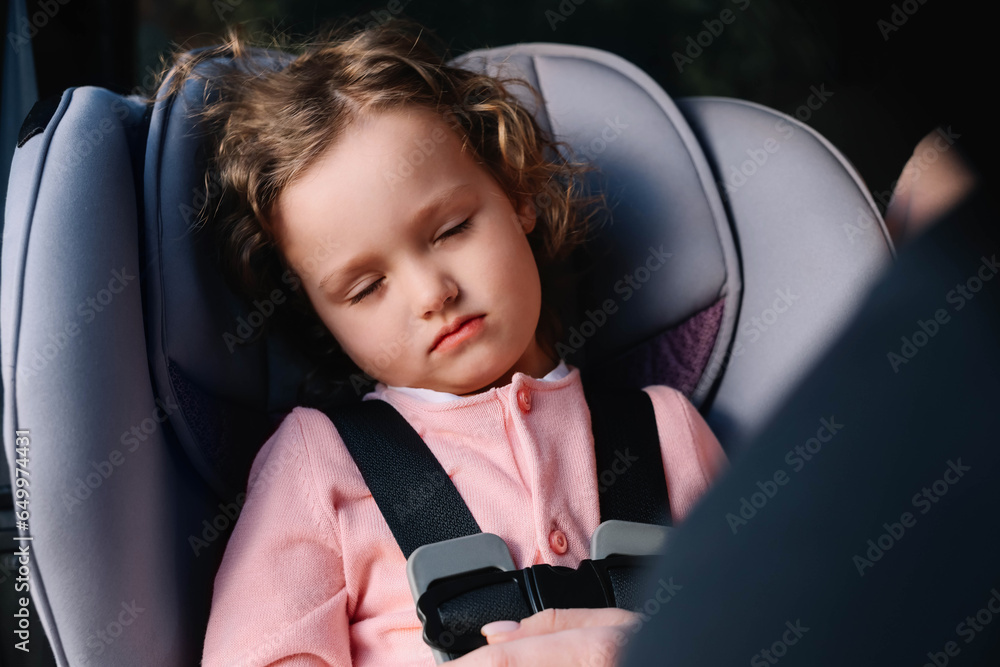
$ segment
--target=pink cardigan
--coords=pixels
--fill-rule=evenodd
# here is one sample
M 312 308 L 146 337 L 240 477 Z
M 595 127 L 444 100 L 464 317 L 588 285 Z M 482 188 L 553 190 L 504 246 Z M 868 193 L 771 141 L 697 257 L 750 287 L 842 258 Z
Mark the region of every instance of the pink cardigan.
M 434 666 L 433 655 L 421 639 L 421 627 L 405 575 L 405 559 L 332 422 L 320 410 L 295 408 L 259 452 L 252 467 L 246 501 L 217 574 L 202 662 L 204 667 L 304 666 Z M 509 385 L 438 404 L 381 384 L 363 400 L 382 399 L 394 406 L 418 432 L 441 463 L 483 531 L 503 537 L 518 568 L 540 563 L 576 567 L 588 554 L 590 536 L 599 524 L 598 476 L 588 410 L 578 369 L 572 367 L 562 379 L 546 380 L 515 373 Z M 665 386 L 645 387 L 653 403 L 660 438 L 673 520 L 683 518 L 725 465 L 725 455 L 707 424 L 682 393 Z M 418 486 L 414 490 L 411 510 L 419 513 L 422 497 Z

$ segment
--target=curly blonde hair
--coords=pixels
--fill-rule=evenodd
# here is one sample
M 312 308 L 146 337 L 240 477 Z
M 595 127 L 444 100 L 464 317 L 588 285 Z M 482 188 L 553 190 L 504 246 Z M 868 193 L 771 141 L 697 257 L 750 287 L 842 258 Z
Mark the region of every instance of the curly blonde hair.
M 313 309 L 299 278 L 280 253 L 271 212 L 282 192 L 311 166 L 360 118 L 418 104 L 441 115 L 462 140 L 462 146 L 494 177 L 515 206 L 533 204 L 537 222 L 528 239 L 542 278 L 543 306 L 536 337 L 554 358 L 554 345 L 563 331 L 557 312 L 557 278 L 550 269 L 586 240 L 600 211 L 606 210 L 600 197 L 587 195 L 583 175 L 595 167 L 573 160 L 570 148 L 546 135 L 530 111 L 509 90 L 515 85 L 525 86 L 542 109 L 540 94 L 522 79 L 501 79 L 447 65 L 446 50 L 428 43 L 428 30 L 408 20 L 397 19 L 359 30 L 346 26 L 328 30 L 302 44 L 290 46 L 273 37 L 266 50 L 233 30 L 222 44 L 196 51 L 175 53 L 164 70 L 160 96 L 177 95 L 192 78 L 205 81 L 204 104 L 195 112 L 209 136 L 205 187 L 209 194 L 198 220 L 217 234 L 220 262 L 230 286 L 249 299 L 261 298 L 292 285 L 289 313 L 268 322 L 283 330 L 316 366 L 298 396 L 304 404 L 319 404 L 332 383 L 362 372 L 347 356 Z M 308 385 L 319 378 L 327 382 L 311 389 Z

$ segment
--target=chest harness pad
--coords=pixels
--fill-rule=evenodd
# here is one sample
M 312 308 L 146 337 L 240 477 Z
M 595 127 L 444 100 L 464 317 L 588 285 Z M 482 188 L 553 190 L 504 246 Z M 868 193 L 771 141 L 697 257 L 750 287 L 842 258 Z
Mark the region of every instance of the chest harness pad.
M 410 578 L 425 642 L 434 649 L 438 662 L 453 659 L 487 643 L 478 628 L 495 620 L 520 620 L 546 608 L 615 607 L 637 611 L 644 568 L 650 566 L 655 556 L 611 548 L 602 550 L 613 555 L 594 560 L 585 558 L 576 569 L 542 564 L 515 570 L 507 552 L 507 564 L 471 570 L 456 564 L 445 577 L 436 578 L 419 594 Z M 487 536 L 505 546 L 497 537 L 483 533 L 446 472 L 414 429 L 387 401 L 371 400 L 327 411 L 356 464 L 411 569 L 413 552 L 426 545 L 457 548 L 435 551 L 433 569 L 440 569 L 451 553 L 459 562 Z M 635 388 L 602 388 L 582 377 L 594 435 L 601 522 L 614 520 L 670 526 L 668 496 L 653 406 L 648 394 Z M 617 463 L 625 455 L 636 461 L 619 474 Z M 600 478 L 611 470 L 615 477 L 603 483 Z M 416 503 L 413 489 L 421 489 Z

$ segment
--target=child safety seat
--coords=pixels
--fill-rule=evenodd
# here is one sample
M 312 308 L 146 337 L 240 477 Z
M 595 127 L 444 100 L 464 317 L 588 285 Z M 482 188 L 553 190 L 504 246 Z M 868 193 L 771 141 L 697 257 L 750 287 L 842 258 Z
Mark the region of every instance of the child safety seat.
M 309 366 L 280 336 L 231 347 L 231 337 L 248 338 L 269 317 L 281 317 L 281 302 L 245 303 L 227 290 L 208 237 L 189 228 L 204 197 L 202 139 L 189 112 L 203 102 L 201 84 L 190 82 L 180 94 L 147 107 L 140 99 L 90 87 L 75 88 L 35 107 L 22 128 L 8 186 L 0 290 L 0 315 L 6 456 L 12 470 L 20 457 L 31 477 L 26 518 L 16 530 L 29 549 L 27 578 L 38 616 L 30 619 L 31 640 L 39 640 L 43 628 L 59 665 L 188 666 L 200 659 L 215 572 L 241 505 L 250 463 L 259 447 L 296 402 L 296 388 Z M 764 425 L 787 391 L 836 336 L 894 253 L 874 203 L 852 167 L 825 139 L 792 117 L 750 102 L 719 98 L 671 99 L 649 76 L 617 56 L 590 48 L 552 44 L 522 44 L 465 54 L 460 66 L 525 78 L 543 93 L 541 109 L 525 96 L 541 125 L 601 169 L 598 181 L 614 214 L 593 247 L 602 249 L 562 316 L 568 334 L 559 353 L 598 385 L 672 384 L 697 405 L 731 457 Z M 14 430 L 27 431 L 21 454 L 15 452 Z M 276 55 L 262 59 L 274 68 L 287 60 Z

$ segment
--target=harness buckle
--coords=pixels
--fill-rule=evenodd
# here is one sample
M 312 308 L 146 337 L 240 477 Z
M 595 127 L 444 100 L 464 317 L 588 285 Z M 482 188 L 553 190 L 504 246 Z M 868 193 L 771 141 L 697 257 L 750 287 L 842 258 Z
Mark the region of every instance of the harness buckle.
M 540 564 L 517 570 L 505 542 L 496 534 L 480 533 L 418 547 L 407 561 L 408 579 L 423 628 L 423 640 L 432 648 L 438 664 L 469 652 L 488 643 L 478 630 L 482 625 L 497 620 L 520 620 L 547 608 L 632 608 L 638 601 L 633 600 L 641 571 L 653 566 L 664 545 L 669 527 L 618 521 L 609 521 L 601 525 L 592 538 L 591 553 L 602 556 L 597 559 L 583 559 L 577 568 Z

